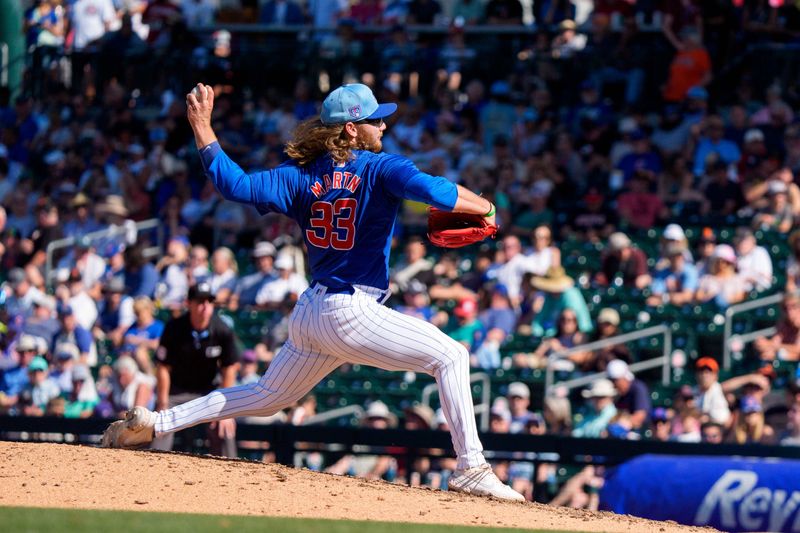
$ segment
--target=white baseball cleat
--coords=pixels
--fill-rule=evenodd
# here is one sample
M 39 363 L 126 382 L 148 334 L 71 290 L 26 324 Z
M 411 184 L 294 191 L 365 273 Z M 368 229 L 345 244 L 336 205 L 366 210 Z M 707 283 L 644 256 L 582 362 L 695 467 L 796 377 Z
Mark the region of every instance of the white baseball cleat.
M 490 496 L 501 499 L 516 501 L 525 501 L 524 496 L 500 481 L 494 473 L 487 462 L 482 465 L 464 470 L 456 470 L 448 482 L 448 486 L 450 490 L 463 493 L 481 496 Z
M 124 420 L 113 422 L 105 431 L 102 437 L 101 443 L 101 447 L 112 448 L 135 448 L 151 443 L 154 437 L 154 428 L 157 414 L 141 406 L 137 406 L 127 412 Z

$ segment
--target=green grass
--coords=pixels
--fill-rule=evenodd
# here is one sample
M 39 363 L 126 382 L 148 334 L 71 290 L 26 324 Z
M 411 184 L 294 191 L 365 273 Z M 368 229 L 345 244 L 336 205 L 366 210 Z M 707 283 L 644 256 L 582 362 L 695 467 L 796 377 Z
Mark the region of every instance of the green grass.
M 399 523 L 333 520 L 184 514 L 145 512 L 26 508 L 19 507 L 0 507 L 0 528 L 4 533 L 29 532 L 103 532 L 194 533 L 228 531 L 239 533 L 252 532 L 267 533 L 407 533 L 411 531 L 425 533 L 467 533 L 530 532 L 535 530 L 509 529 L 440 525 L 430 525 Z

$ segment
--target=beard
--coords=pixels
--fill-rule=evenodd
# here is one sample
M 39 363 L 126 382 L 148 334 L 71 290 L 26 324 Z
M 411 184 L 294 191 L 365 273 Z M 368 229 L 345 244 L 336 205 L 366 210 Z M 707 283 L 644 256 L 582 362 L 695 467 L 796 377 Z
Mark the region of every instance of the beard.
M 369 151 L 375 153 L 379 153 L 382 149 L 382 142 L 379 137 L 372 139 L 368 139 L 360 135 L 356 140 L 356 144 L 355 149 L 360 150 Z

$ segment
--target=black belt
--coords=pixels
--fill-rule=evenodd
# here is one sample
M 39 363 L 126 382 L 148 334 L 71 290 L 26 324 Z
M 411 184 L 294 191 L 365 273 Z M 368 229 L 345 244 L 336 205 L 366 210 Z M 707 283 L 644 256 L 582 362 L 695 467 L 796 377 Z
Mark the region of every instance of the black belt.
M 348 284 L 342 284 L 330 285 L 322 283 L 315 280 L 311 282 L 310 288 L 315 288 L 320 285 L 326 287 L 326 293 L 337 294 L 355 294 L 355 289 L 352 285 Z

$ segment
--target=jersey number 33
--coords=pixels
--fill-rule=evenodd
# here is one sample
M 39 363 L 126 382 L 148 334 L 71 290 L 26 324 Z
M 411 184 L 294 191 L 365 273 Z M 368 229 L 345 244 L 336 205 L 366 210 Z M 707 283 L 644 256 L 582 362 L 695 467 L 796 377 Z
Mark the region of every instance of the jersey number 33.
M 332 248 L 338 250 L 349 250 L 353 248 L 355 237 L 355 218 L 357 207 L 357 200 L 353 198 L 339 198 L 333 202 L 323 201 L 315 201 L 310 208 L 311 214 L 309 221 L 310 228 L 306 230 L 306 238 L 311 245 L 320 248 Z

